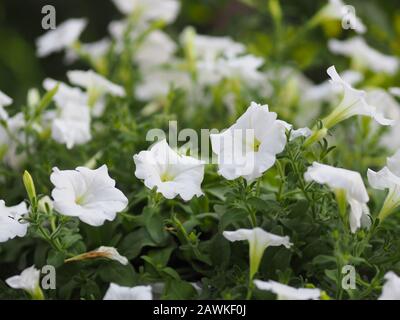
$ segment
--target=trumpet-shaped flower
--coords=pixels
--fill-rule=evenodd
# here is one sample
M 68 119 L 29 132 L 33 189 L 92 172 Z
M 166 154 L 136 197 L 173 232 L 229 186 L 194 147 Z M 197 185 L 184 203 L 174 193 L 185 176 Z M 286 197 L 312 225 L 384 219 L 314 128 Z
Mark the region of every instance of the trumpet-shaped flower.
M 139 19 L 145 22 L 155 21 L 158 20 L 162 20 L 166 23 L 172 23 L 176 18 L 179 12 L 180 8 L 180 2 L 176 0 L 113 0 L 114 4 L 123 14 L 128 15 L 133 15 L 139 16 Z
M 254 280 L 254 282 L 258 289 L 263 290 L 270 291 L 277 295 L 277 300 L 317 300 L 320 298 L 321 292 L 318 288 L 296 288 L 273 281 L 272 280 L 268 281 Z
M 23 271 L 20 275 L 13 276 L 7 279 L 6 280 L 7 285 L 14 289 L 21 289 L 25 291 L 32 296 L 33 299 L 43 299 L 43 294 L 41 290 L 39 285 L 40 275 L 40 271 L 33 266 L 31 266 Z
M 362 226 L 367 226 L 369 222 L 369 216 L 368 218 L 369 211 L 366 204 L 369 200 L 367 192 L 360 174 L 357 172 L 314 162 L 307 170 L 304 175 L 305 181 L 314 181 L 320 184 L 325 184 L 334 191 L 338 198 L 339 209 L 345 199 L 349 203 L 351 209 L 349 219 L 350 228 L 353 233 Z M 346 198 L 342 199 L 342 194 Z
M 174 198 L 179 195 L 185 202 L 196 196 L 198 197 L 202 195 L 201 184 L 204 177 L 204 162 L 196 159 L 192 157 L 180 155 L 170 148 L 165 139 L 154 144 L 148 151 L 142 151 L 133 157 L 136 167 L 135 175 L 138 179 L 143 179 L 146 187 L 150 189 L 157 188 L 157 192 L 161 193 L 165 198 L 170 199 Z
M 26 235 L 29 223 L 24 222 L 20 222 L 20 219 L 24 217 L 24 215 L 28 214 L 28 210 L 25 202 L 21 202 L 21 203 L 15 206 L 10 207 L 6 207 L 4 200 L 0 200 L 0 243 L 5 242 L 16 237 L 23 237 Z
M 36 43 L 37 47 L 37 55 L 40 57 L 44 57 L 67 48 L 71 47 L 79 38 L 81 34 L 85 28 L 87 24 L 87 19 L 69 19 L 61 24 L 55 29 L 49 31 L 37 39 Z
M 98 249 L 81 254 L 78 255 L 70 258 L 65 261 L 66 262 L 78 261 L 83 260 L 100 258 L 104 258 L 116 261 L 122 264 L 123 265 L 127 265 L 129 261 L 126 257 L 120 255 L 118 251 L 114 247 L 102 246 L 98 248 Z
M 328 129 L 340 122 L 349 118 L 355 115 L 362 115 L 371 117 L 381 125 L 393 125 L 393 120 L 386 119 L 383 115 L 383 113 L 378 111 L 375 106 L 369 105 L 366 101 L 366 92 L 364 91 L 355 89 L 341 78 L 337 72 L 334 66 L 328 68 L 327 72 L 331 79 L 331 83 L 336 86 L 339 85 L 343 88 L 343 97 L 341 102 L 338 107 L 334 109 L 332 113 L 323 120 L 324 126 Z
M 281 122 L 277 120 L 277 114 L 273 112 L 269 112 L 268 106 L 262 106 L 253 102 L 242 116 L 228 129 L 220 134 L 210 134 L 213 152 L 218 156 L 219 174 L 228 180 L 232 180 L 243 176 L 246 180 L 251 181 L 261 176 L 267 170 L 274 165 L 276 158 L 276 154 L 282 152 L 286 144 L 285 126 Z
M 8 114 L 4 109 L 4 107 L 10 105 L 13 101 L 11 98 L 1 91 L 0 92 L 0 119 L 5 120 L 9 119 L 8 118 Z
M 106 220 L 111 221 L 115 219 L 116 213 L 121 211 L 127 206 L 128 201 L 122 192 L 115 187 L 115 181 L 109 176 L 107 166 L 105 165 L 97 169 L 93 170 L 83 167 L 79 167 L 74 170 L 60 170 L 57 168 L 53 168 L 53 172 L 49 178 L 55 187 L 52 192 L 52 196 L 54 200 L 54 207 L 57 212 L 64 215 L 77 217 L 82 221 L 90 225 L 95 226 L 103 225 Z
M 379 296 L 379 300 L 400 300 L 400 277 L 395 274 L 395 273 L 390 271 L 385 274 L 384 278 L 386 281 L 382 289 L 382 292 L 380 298 Z
M 336 40 L 334 39 L 329 41 L 328 46 L 330 50 L 334 53 L 346 56 L 351 58 L 358 65 L 373 71 L 374 72 L 384 72 L 390 74 L 395 74 L 399 68 L 400 64 L 398 58 L 391 56 L 383 54 L 375 49 L 368 46 L 368 45 L 362 37 L 355 37 L 350 39 L 342 41 Z
M 118 85 L 113 83 L 107 79 L 102 76 L 91 70 L 85 71 L 76 70 L 67 72 L 67 76 L 70 82 L 75 85 L 85 88 L 89 97 L 88 103 L 90 107 L 93 107 L 105 94 L 109 94 L 114 96 L 123 97 L 126 95 L 124 88 Z
M 144 286 L 128 287 L 120 286 L 114 283 L 111 283 L 103 299 L 104 300 L 152 300 L 152 291 L 151 286 Z
M 282 245 L 289 249 L 292 245 L 288 236 L 284 236 L 284 237 L 269 233 L 258 227 L 253 229 L 239 229 L 235 231 L 224 231 L 223 236 L 228 240 L 232 242 L 245 240 L 249 242 L 249 250 L 250 272 L 250 279 L 252 279 L 257 272 L 262 258 L 265 251 L 267 247 L 272 246 L 280 246 Z
M 375 172 L 369 168 L 367 173 L 369 182 L 373 188 L 381 190 L 388 189 L 389 191 L 383 206 L 379 215 L 379 218 L 382 220 L 392 213 L 400 204 L 400 149 L 392 157 L 387 158 L 387 166 L 383 168 L 379 172 Z

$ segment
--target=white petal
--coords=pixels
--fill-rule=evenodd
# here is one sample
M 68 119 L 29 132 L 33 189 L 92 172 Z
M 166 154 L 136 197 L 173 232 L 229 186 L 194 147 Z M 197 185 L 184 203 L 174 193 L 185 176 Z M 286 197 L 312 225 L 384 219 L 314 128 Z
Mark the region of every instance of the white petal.
M 271 280 L 266 282 L 259 280 L 254 280 L 255 285 L 261 290 L 265 290 L 270 291 L 274 293 L 278 296 L 278 299 L 285 300 L 318 300 L 322 292 L 318 289 L 306 288 L 295 288 L 276 282 Z
M 37 55 L 40 57 L 44 57 L 54 52 L 60 51 L 72 45 L 76 41 L 77 41 L 80 35 L 85 28 L 87 24 L 87 19 L 69 19 L 61 24 L 54 30 L 49 31 L 37 39 L 36 43 L 37 47 Z
M 138 286 L 130 288 L 131 287 L 126 287 L 120 286 L 112 282 L 103 299 L 104 300 L 152 300 L 151 286 Z
M 383 287 L 381 295 L 378 300 L 400 300 L 400 277 L 395 274 L 395 273 L 390 271 L 385 274 L 384 278 L 386 281 Z
M 22 202 L 18 205 L 10 207 L 6 207 L 4 201 L 0 199 L 0 243 L 5 242 L 16 237 L 23 237 L 26 235 L 29 224 L 30 223 L 18 221 L 26 214 L 28 214 L 27 206 L 25 202 Z

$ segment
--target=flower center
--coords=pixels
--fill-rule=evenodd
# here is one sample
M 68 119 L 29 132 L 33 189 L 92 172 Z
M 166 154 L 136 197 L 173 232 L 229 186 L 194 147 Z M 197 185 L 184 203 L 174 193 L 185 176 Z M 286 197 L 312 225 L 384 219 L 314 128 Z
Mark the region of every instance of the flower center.
M 253 148 L 254 152 L 258 152 L 261 144 L 261 142 L 256 138 L 255 137 L 252 145 L 252 150 Z
M 78 205 L 83 205 L 85 201 L 85 197 L 84 196 L 86 195 L 82 195 L 78 196 L 75 200 L 75 203 Z
M 166 182 L 171 181 L 174 179 L 173 175 L 172 175 L 167 172 L 166 172 L 162 174 L 160 178 L 162 182 Z

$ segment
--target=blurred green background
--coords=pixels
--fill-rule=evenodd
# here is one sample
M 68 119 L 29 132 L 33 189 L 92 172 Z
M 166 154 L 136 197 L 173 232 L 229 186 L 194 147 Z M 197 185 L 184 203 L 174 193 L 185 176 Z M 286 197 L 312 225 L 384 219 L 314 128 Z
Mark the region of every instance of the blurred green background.
M 123 18 L 110 0 L 0 0 L 0 89 L 12 97 L 18 102 L 24 101 L 26 92 L 31 87 L 38 87 L 44 77 L 48 76 L 58 79 L 64 79 L 66 69 L 86 66 L 77 64 L 69 67 L 63 63 L 63 53 L 51 55 L 43 60 L 35 57 L 35 39 L 44 32 L 41 27 L 41 8 L 47 4 L 55 5 L 57 15 L 57 24 L 71 17 L 88 17 L 90 22 L 81 39 L 84 43 L 102 39 L 107 33 L 107 26 L 110 21 Z M 187 25 L 194 25 L 199 33 L 218 35 L 229 35 L 239 41 L 246 43 L 252 52 L 267 58 L 274 45 L 271 35 L 272 31 L 272 22 L 268 10 L 268 0 L 182 0 L 182 10 L 175 24 L 167 28 L 175 36 Z M 400 0 L 360 0 L 346 2 L 355 6 L 358 14 L 368 27 L 367 39 L 370 44 L 383 52 L 400 54 Z M 327 25 L 315 31 L 311 42 L 299 44 L 292 57 L 283 57 L 290 60 L 298 60 L 309 77 L 317 82 L 324 79 L 325 73 L 321 72 L 330 56 L 325 45 L 329 37 L 341 37 L 344 32 L 341 28 Z M 296 32 L 296 27 L 311 17 L 327 1 L 323 0 L 281 0 L 285 25 L 293 25 L 293 32 Z M 244 2 L 253 3 L 254 7 L 244 4 Z

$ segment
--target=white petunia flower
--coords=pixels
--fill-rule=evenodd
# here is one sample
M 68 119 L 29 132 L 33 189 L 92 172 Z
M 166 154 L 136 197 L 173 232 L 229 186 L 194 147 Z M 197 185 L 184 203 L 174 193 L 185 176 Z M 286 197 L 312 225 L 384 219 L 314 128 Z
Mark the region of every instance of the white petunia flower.
M 174 54 L 177 48 L 176 44 L 173 41 L 166 33 L 159 30 L 155 30 L 148 35 L 143 41 L 143 42 L 136 51 L 134 59 L 141 69 L 146 68 L 163 64 L 170 61 Z
M 8 118 L 8 114 L 4 109 L 4 107 L 9 105 L 12 104 L 13 100 L 11 98 L 1 91 L 0 92 L 0 119 L 5 120 L 9 119 Z
M 330 115 L 323 119 L 324 126 L 328 129 L 334 126 L 338 123 L 347 119 L 355 115 L 361 115 L 371 117 L 381 125 L 393 125 L 393 120 L 386 119 L 383 114 L 377 110 L 375 106 L 369 105 L 366 101 L 366 92 L 364 91 L 355 89 L 341 78 L 333 65 L 326 70 L 331 79 L 331 83 L 335 86 L 340 85 L 343 89 L 343 97 L 341 102 L 338 107 L 335 108 Z
M 400 149 L 392 157 L 387 158 L 387 166 L 376 172 L 368 168 L 367 176 L 368 174 L 368 180 L 370 184 L 374 189 L 383 190 L 388 189 L 389 191 L 383 206 L 379 215 L 379 219 L 382 220 L 392 213 L 400 204 Z
M 277 114 L 273 112 L 269 112 L 267 105 L 262 106 L 256 103 L 252 102 L 250 106 L 242 116 L 228 129 L 220 134 L 210 134 L 213 152 L 218 156 L 219 174 L 228 180 L 232 180 L 243 176 L 246 180 L 251 181 L 261 176 L 267 170 L 274 165 L 276 158 L 276 154 L 282 152 L 286 144 L 285 126 L 277 120 Z
M 396 57 L 383 54 L 368 45 L 362 37 L 355 37 L 342 41 L 336 40 L 334 39 L 329 41 L 328 46 L 330 50 L 334 53 L 342 55 L 349 57 L 354 60 L 356 64 L 375 72 L 384 72 L 390 74 L 395 74 L 399 68 L 399 61 Z
M 112 282 L 103 299 L 104 300 L 152 300 L 152 293 L 151 286 L 144 286 L 128 287 L 120 286 Z
M 9 278 L 5 281 L 11 288 L 16 289 L 21 289 L 25 291 L 31 295 L 33 299 L 43 299 L 43 294 L 41 290 L 39 285 L 40 275 L 40 271 L 33 266 L 31 266 L 23 271 L 20 275 L 17 275 Z
M 53 120 L 51 128 L 52 132 L 52 138 L 59 143 L 65 144 L 68 149 L 72 148 L 76 145 L 81 145 L 86 143 L 91 140 L 90 123 L 90 112 L 88 106 L 83 105 L 68 104 L 61 108 L 60 108 L 58 113 Z
M 45 121 L 51 121 L 51 126 L 52 138 L 59 143 L 65 144 L 69 150 L 76 145 L 84 144 L 91 140 L 90 126 L 91 120 L 89 107 L 87 105 L 88 96 L 78 88 L 73 88 L 61 82 L 57 83 L 55 80 L 49 79 L 45 79 L 43 85 L 47 90 L 51 90 L 58 84 L 59 86 L 57 92 L 53 98 L 58 108 L 55 110 L 47 111 L 44 116 Z
M 313 162 L 312 166 L 309 167 L 304 175 L 305 181 L 314 181 L 320 184 L 326 184 L 337 196 L 344 192 L 345 197 L 351 208 L 349 219 L 350 228 L 353 233 L 362 226 L 367 226 L 369 222 L 369 216 L 368 218 L 369 211 L 366 204 L 369 200 L 369 198 L 364 184 L 360 174 L 357 172 L 340 168 L 333 167 L 328 165 Z
M 176 0 L 113 0 L 113 2 L 118 9 L 125 15 L 135 15 L 139 16 L 139 19 L 148 22 L 158 20 L 162 20 L 169 24 L 173 22 L 176 18 L 179 12 L 180 8 L 180 2 Z
M 93 170 L 83 167 L 79 167 L 74 170 L 65 170 L 61 171 L 57 168 L 53 168 L 53 172 L 49 178 L 55 187 L 52 192 L 52 196 L 54 200 L 54 209 L 61 214 L 69 216 L 76 216 L 82 221 L 90 225 L 95 226 L 103 225 L 106 220 L 112 221 L 116 218 L 116 213 L 122 211 L 128 205 L 128 200 L 121 191 L 115 188 L 115 181 L 109 176 L 107 166 L 105 165 L 97 169 Z
M 201 184 L 204 177 L 204 162 L 188 156 L 180 155 L 170 148 L 165 139 L 154 144 L 148 151 L 142 151 L 133 157 L 136 167 L 135 176 L 140 179 L 143 179 L 146 187 L 150 189 L 157 188 L 157 192 L 161 193 L 165 198 L 170 199 L 174 198 L 179 195 L 185 202 L 191 199 L 195 196 L 199 197 L 204 194 L 201 189 Z
M 385 274 L 384 278 L 386 281 L 383 287 L 381 295 L 378 300 L 400 300 L 400 277 L 395 274 L 394 272 L 390 271 Z
M 253 229 L 239 229 L 235 231 L 224 231 L 223 236 L 228 240 L 232 242 L 239 241 L 247 240 L 249 243 L 250 276 L 251 280 L 257 272 L 262 258 L 265 251 L 267 247 L 272 246 L 280 246 L 282 245 L 289 249 L 293 245 L 290 241 L 288 236 L 283 237 L 267 232 L 262 229 L 257 227 Z
M 114 247 L 102 246 L 98 248 L 98 249 L 81 254 L 65 260 L 65 262 L 68 262 L 84 260 L 88 259 L 105 258 L 116 261 L 122 264 L 123 265 L 127 265 L 129 261 L 128 260 L 125 256 L 121 256 L 118 251 Z
M 365 25 L 362 23 L 361 19 L 354 14 L 354 16 L 349 16 L 346 4 L 341 0 L 329 0 L 329 3 L 324 6 L 319 13 L 318 18 L 335 20 L 344 21 L 344 19 L 349 18 L 348 20 L 349 24 L 349 28 L 354 29 L 358 33 L 365 33 L 367 29 Z
M 321 292 L 318 288 L 294 288 L 290 286 L 286 285 L 270 280 L 269 281 L 253 280 L 258 289 L 263 290 L 270 291 L 277 295 L 277 300 L 317 300 L 320 298 Z
M 37 39 L 36 43 L 37 47 L 37 55 L 40 57 L 44 57 L 49 55 L 52 53 L 57 52 L 70 47 L 76 42 L 85 28 L 87 24 L 87 19 L 70 19 L 57 26 L 56 30 L 51 30 L 46 33 Z
M 28 210 L 25 202 L 22 202 L 18 205 L 10 207 L 6 207 L 4 200 L 0 200 L 0 243 L 5 242 L 16 237 L 23 237 L 26 235 L 29 223 L 18 221 L 25 216 L 24 215 L 28 214 Z
M 126 95 L 124 88 L 119 85 L 113 83 L 107 79 L 102 76 L 91 70 L 85 71 L 76 70 L 67 72 L 67 76 L 70 82 L 75 85 L 82 87 L 86 89 L 89 96 L 89 104 L 91 107 L 91 101 L 96 102 L 99 98 L 105 94 L 109 94 L 114 96 L 123 97 Z

